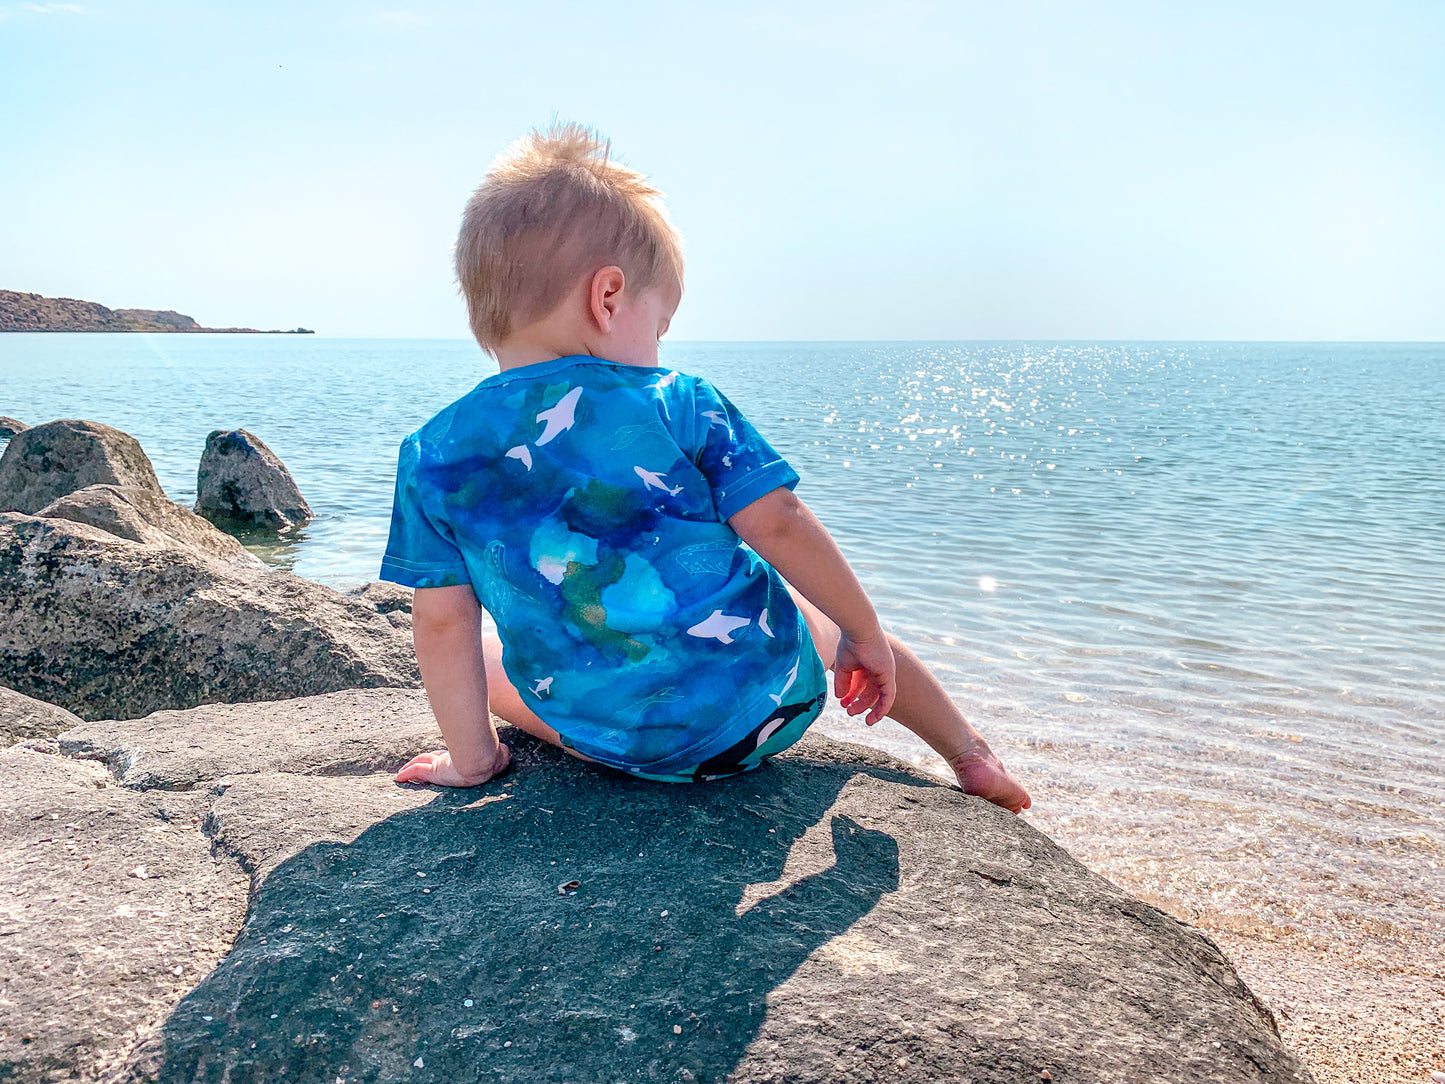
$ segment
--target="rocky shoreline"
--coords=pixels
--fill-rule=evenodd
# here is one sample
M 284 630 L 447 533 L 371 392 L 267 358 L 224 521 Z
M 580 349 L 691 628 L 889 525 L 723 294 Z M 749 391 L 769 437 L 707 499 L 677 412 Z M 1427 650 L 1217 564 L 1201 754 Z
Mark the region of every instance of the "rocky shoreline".
M 513 732 L 515 772 L 473 792 L 393 785 L 390 772 L 440 740 L 415 671 L 407 591 L 374 584 L 350 597 L 262 566 L 213 523 L 166 500 L 138 444 L 97 422 L 58 422 L 19 431 L 0 460 L 0 695 L 0 725 L 12 784 L 1 804 L 0 1079 L 103 1081 L 297 1080 L 1020 1081 L 1310 1081 L 1310 1074 L 1280 1040 L 1274 1019 L 1208 938 L 1094 875 L 1026 822 L 866 748 L 810 739 L 765 769 L 709 786 L 669 788 L 580 764 Z
M 112 332 L 238 334 L 315 334 L 312 330 L 300 327 L 288 330 L 263 330 L 241 327 L 213 328 L 201 326 L 190 316 L 171 310 L 135 309 L 111 309 L 98 303 L 70 298 L 52 298 L 37 294 L 0 289 L 0 332 Z

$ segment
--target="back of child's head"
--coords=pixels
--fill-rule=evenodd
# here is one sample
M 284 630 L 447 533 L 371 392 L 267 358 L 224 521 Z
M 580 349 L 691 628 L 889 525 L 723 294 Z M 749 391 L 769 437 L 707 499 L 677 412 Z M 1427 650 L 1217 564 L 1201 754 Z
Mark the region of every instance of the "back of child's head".
M 682 285 L 683 263 L 680 238 L 666 215 L 662 194 L 641 174 L 609 159 L 610 143 L 589 128 L 575 123 L 554 123 L 545 131 L 533 130 L 498 156 L 466 206 L 455 250 L 456 273 L 468 306 L 471 329 L 481 346 L 489 352 L 518 330 L 551 313 L 582 278 L 605 266 L 618 265 L 625 275 L 627 290 L 643 291 L 670 280 Z

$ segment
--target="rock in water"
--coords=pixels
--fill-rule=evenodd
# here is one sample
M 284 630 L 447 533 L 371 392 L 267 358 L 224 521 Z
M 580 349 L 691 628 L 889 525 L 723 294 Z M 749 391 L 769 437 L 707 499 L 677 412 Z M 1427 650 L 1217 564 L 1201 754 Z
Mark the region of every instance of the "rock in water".
M 408 1080 L 836 1082 L 1055 1081 L 1304 1082 L 1311 1078 L 1280 1041 L 1273 1020 L 1210 941 L 1089 872 L 1026 822 L 861 748 L 809 738 L 769 767 L 712 785 L 656 785 L 590 766 L 505 728 L 516 766 L 511 775 L 470 791 L 393 785 L 388 771 L 436 738 L 420 691 L 370 689 L 276 704 L 214 706 L 120 723 L 86 723 L 58 739 L 69 756 L 103 758 L 115 781 L 75 760 L 20 750 L 0 751 L 0 769 L 29 788 L 0 794 L 15 858 L 0 865 L 0 897 L 17 965 L 1 1008 L 0 1053 L 20 1080 L 104 1061 L 116 1081 Z M 212 852 L 252 875 L 248 912 L 229 955 L 205 948 L 184 959 L 163 947 L 196 937 L 192 912 Z M 100 877 L 45 844 L 82 815 L 56 777 L 97 788 L 83 829 Z M 64 904 L 78 921 L 63 924 L 11 894 L 11 882 L 31 871 L 37 885 L 61 901 L 103 885 L 103 909 Z M 79 959 L 91 929 L 107 935 L 97 960 Z M 171 901 L 145 896 L 158 869 Z M 119 899 L 137 912 L 127 925 L 109 916 Z M 215 907 L 231 916 L 234 898 L 217 885 Z M 166 967 L 187 966 L 169 988 Z M 60 824 L 31 819 L 54 808 Z M 130 1009 L 128 1033 L 111 1024 Z M 38 972 L 42 957 L 65 965 Z
M 0 745 L 10 745 L 19 741 L 49 738 L 82 722 L 78 717 L 62 708 L 24 695 L 0 685 Z
M 243 429 L 214 432 L 208 436 L 198 471 L 196 512 L 210 520 L 227 525 L 256 525 L 279 529 L 302 524 L 312 518 L 312 513 L 284 464 L 260 439 Z
M 64 496 L 46 506 L 37 513 L 40 517 L 66 519 L 95 526 L 116 536 L 144 544 L 188 548 L 210 557 L 246 567 L 262 567 L 263 563 L 234 538 L 213 526 L 210 522 L 153 491 L 134 486 L 93 485 Z
M 0 416 L 0 439 L 8 439 L 13 437 L 29 428 L 22 422 L 7 416 Z
M 104 424 L 81 420 L 60 420 L 25 429 L 11 440 L 0 460 L 0 511 L 36 512 L 60 497 L 97 483 L 136 487 L 164 496 L 149 459 L 134 437 Z
M 257 565 L 230 563 L 182 545 L 135 542 L 81 522 L 0 512 L 0 681 L 27 695 L 67 707 L 83 718 L 136 717 L 161 709 L 190 707 L 204 703 L 280 699 L 356 687 L 415 686 L 419 681 L 409 635 L 372 608 L 326 587 Z

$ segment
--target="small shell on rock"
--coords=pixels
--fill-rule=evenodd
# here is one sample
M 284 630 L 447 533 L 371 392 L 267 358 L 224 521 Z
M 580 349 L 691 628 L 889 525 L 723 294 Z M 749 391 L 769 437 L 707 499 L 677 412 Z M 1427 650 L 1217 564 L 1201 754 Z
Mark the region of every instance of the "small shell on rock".
M 413 1061 L 413 1066 L 417 1068 L 424 1068 L 424 1059 L 420 1056 Z

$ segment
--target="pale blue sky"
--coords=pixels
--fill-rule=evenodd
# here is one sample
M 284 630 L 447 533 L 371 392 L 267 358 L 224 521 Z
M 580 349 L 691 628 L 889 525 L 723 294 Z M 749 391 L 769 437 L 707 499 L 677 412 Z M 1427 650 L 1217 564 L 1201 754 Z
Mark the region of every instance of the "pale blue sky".
M 491 159 L 511 138 L 554 115 L 595 124 L 612 137 L 621 157 L 664 187 L 688 247 L 688 292 L 672 332 L 679 339 L 1185 338 L 1445 340 L 1445 3 L 1413 3 L 807 3 L 280 3 L 0 2 L 0 287 L 95 299 L 111 306 L 175 307 L 209 324 L 312 327 L 331 335 L 464 337 L 467 329 L 448 263 L 459 210 Z

